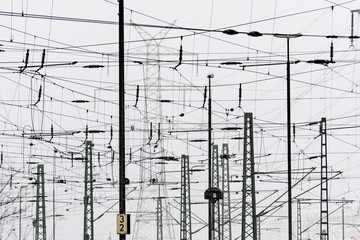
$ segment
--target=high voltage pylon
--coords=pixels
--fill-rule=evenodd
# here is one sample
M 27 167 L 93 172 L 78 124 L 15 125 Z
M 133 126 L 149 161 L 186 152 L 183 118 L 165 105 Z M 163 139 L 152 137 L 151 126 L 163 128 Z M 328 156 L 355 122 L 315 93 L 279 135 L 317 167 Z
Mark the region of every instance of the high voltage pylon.
M 181 158 L 181 207 L 180 228 L 180 240 L 192 240 L 191 215 L 191 205 L 190 184 L 190 177 L 189 156 L 187 155 L 182 155 Z
M 144 73 L 143 80 L 144 78 L 143 89 L 144 94 L 143 125 L 144 133 L 142 145 L 144 154 L 142 159 L 154 159 L 162 164 L 154 164 L 150 161 L 139 161 L 140 168 L 147 169 L 148 171 L 140 170 L 140 188 L 137 209 L 137 213 L 135 217 L 133 240 L 142 239 L 153 239 L 151 234 L 149 234 L 149 229 L 153 229 L 152 223 L 156 221 L 157 233 L 156 233 L 158 240 L 167 239 L 175 239 L 175 235 L 170 215 L 171 211 L 168 203 L 165 172 L 165 160 L 161 157 L 165 157 L 164 145 L 161 136 L 161 129 L 163 125 L 162 92 L 162 87 L 160 67 L 160 57 L 162 48 L 161 43 L 162 39 L 166 36 L 170 28 L 166 28 L 162 30 L 154 36 L 152 36 L 142 28 L 133 23 L 134 27 L 145 42 L 146 48 L 146 52 L 143 51 L 144 47 L 130 50 L 132 55 L 138 54 L 145 55 L 146 61 L 142 62 Z M 163 222 L 160 226 L 153 212 L 153 205 L 158 206 L 160 197 L 161 199 L 162 208 L 157 207 L 156 215 L 161 211 Z M 142 200 L 145 199 L 154 199 L 156 203 Z M 153 132 L 158 133 L 157 136 L 153 136 Z M 139 109 L 143 106 L 135 106 Z M 153 188 L 158 187 L 157 191 Z
M 221 159 L 222 171 L 222 189 L 223 193 L 222 210 L 222 219 L 221 223 L 222 229 L 222 239 L 225 240 L 230 240 L 232 239 L 231 218 L 231 214 L 230 193 L 230 181 L 229 170 L 230 172 L 229 165 L 229 155 L 228 144 L 224 142 L 222 149 L 222 154 L 220 155 Z
M 44 165 L 42 164 L 38 164 L 37 167 L 37 177 L 36 184 L 37 188 L 36 207 L 35 231 L 35 240 L 46 240 L 46 219 L 45 198 L 45 191 L 44 170 Z
M 320 206 L 320 240 L 329 240 L 329 224 L 328 201 L 328 180 L 327 157 L 327 143 L 326 122 L 326 118 L 322 118 L 320 124 L 321 146 L 321 178 L 320 176 L 321 182 L 321 190 L 320 197 L 321 201 Z
M 92 152 L 92 145 L 93 147 L 92 141 L 86 141 L 85 150 L 85 177 L 84 181 L 85 185 L 84 190 L 85 188 L 84 197 L 84 220 L 83 239 L 86 240 L 94 240 L 94 231 L 93 204 L 93 175 Z
M 254 158 L 253 135 L 253 120 L 252 113 L 245 113 L 244 118 L 244 139 L 243 162 L 243 183 L 242 206 L 242 226 L 241 239 L 244 240 L 248 239 L 257 240 L 257 229 L 256 208 L 255 189 Z

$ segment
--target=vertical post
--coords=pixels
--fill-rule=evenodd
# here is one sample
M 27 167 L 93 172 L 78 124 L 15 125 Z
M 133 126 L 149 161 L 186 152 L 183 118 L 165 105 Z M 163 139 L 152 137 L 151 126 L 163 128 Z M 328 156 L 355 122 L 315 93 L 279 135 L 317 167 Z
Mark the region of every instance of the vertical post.
M 291 168 L 292 170 L 291 163 L 291 95 L 290 91 L 291 87 L 290 82 L 290 48 L 289 44 L 291 38 L 287 37 L 287 151 L 288 173 L 288 236 L 289 240 L 292 240 L 292 179 Z
M 321 178 L 320 176 L 321 182 L 321 190 L 320 197 L 321 195 L 320 206 L 320 222 L 321 220 L 320 229 L 320 240 L 329 240 L 329 224 L 328 201 L 328 181 L 327 158 L 327 143 L 326 122 L 326 118 L 322 118 L 321 121 L 320 125 L 321 145 Z
M 180 239 L 183 240 L 192 240 L 191 219 L 191 207 L 190 186 L 190 177 L 189 170 L 190 172 L 189 163 L 189 156 L 187 155 L 182 155 L 181 158 L 181 202 L 180 231 Z
M 94 221 L 93 216 L 93 189 L 92 158 L 92 142 L 90 141 L 86 141 L 85 158 L 85 177 L 84 181 L 85 185 L 84 202 L 84 227 L 83 240 L 94 240 L 94 229 L 93 225 Z
M 159 195 L 157 199 L 157 207 L 156 211 L 157 221 L 157 240 L 163 240 L 163 221 L 162 204 L 162 197 L 160 195 L 160 185 L 159 188 Z
M 212 111 L 211 106 L 211 79 L 215 76 L 212 74 L 208 74 L 209 93 L 208 104 L 208 188 L 212 187 L 212 154 L 211 148 L 212 150 L 212 143 L 211 136 L 212 132 L 211 111 Z M 209 240 L 214 240 L 214 204 L 213 200 L 209 199 L 208 214 L 209 220 L 208 218 L 209 224 Z
M 37 191 L 36 212 L 36 220 L 35 225 L 36 229 L 35 236 L 35 240 L 46 240 L 46 222 L 45 201 L 45 191 L 44 170 L 44 165 L 38 163 L 37 168 L 37 178 L 36 183 L 37 187 Z
M 56 225 L 55 218 L 56 220 L 55 207 L 56 209 L 55 200 L 55 181 L 56 165 L 56 154 L 57 150 L 55 149 L 54 148 L 53 163 L 53 185 L 52 183 L 53 190 L 53 240 L 57 239 L 56 238 Z
M 290 38 L 297 38 L 302 36 L 301 32 L 296 34 L 274 34 L 274 37 L 282 38 L 286 38 L 287 40 L 287 78 L 287 132 L 287 151 L 288 173 L 288 240 L 292 240 L 292 187 L 291 164 L 291 109 L 290 76 Z
M 232 240 L 231 219 L 231 207 L 230 198 L 229 167 L 229 155 L 228 144 L 224 143 L 221 157 L 222 161 L 222 183 L 223 197 L 222 218 L 222 235 L 224 240 Z
M 221 177 L 220 174 L 219 154 L 219 150 L 218 145 L 213 144 L 212 155 L 212 182 L 213 182 L 211 186 L 220 188 Z M 220 217 L 221 219 L 221 209 L 222 203 L 221 205 L 219 199 L 214 205 L 214 222 L 213 220 L 215 239 L 223 240 L 222 239 L 222 231 Z M 215 220 L 215 218 L 217 220 L 217 224 Z
M 20 204 L 19 209 L 19 240 L 21 240 L 22 228 L 22 187 L 20 187 L 20 199 L 19 206 Z
M 341 199 L 343 200 L 342 203 L 342 240 L 345 240 L 345 212 L 344 208 L 345 204 L 345 198 Z
M 241 240 L 251 239 L 253 240 L 257 240 L 257 228 L 256 209 L 255 186 L 254 161 L 253 133 L 253 120 L 252 113 L 245 113 L 244 118 L 244 139 L 243 162 L 243 179 L 242 202 L 242 225 Z
M 301 201 L 302 200 L 298 199 L 297 204 L 297 240 L 302 240 L 302 228 L 301 223 L 302 225 L 301 214 Z
M 355 46 L 353 44 L 353 38 L 354 34 L 353 36 L 354 30 L 354 11 L 351 11 L 351 42 L 350 47 L 351 47 Z
M 126 212 L 125 197 L 126 199 L 125 192 L 125 96 L 124 98 L 125 91 L 124 68 L 124 0 L 119 0 L 119 214 L 125 214 Z M 119 240 L 126 240 L 126 235 L 119 234 Z
M 257 221 L 257 240 L 261 240 L 261 220 L 260 216 L 258 216 L 256 217 Z

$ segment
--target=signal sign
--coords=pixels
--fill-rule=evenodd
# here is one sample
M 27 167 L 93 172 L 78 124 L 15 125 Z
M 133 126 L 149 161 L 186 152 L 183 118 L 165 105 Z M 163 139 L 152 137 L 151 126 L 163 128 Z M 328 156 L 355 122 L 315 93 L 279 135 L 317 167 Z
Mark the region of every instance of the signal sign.
M 117 214 L 117 234 L 125 235 L 126 234 L 130 234 L 130 215 L 126 214 Z

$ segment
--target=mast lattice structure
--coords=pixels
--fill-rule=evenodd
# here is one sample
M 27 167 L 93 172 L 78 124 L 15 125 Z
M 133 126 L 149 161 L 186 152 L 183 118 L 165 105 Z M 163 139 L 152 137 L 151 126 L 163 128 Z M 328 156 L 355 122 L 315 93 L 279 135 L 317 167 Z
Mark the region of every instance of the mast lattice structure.
M 164 51 L 170 51 L 161 45 L 162 40 L 167 34 L 171 28 L 166 28 L 153 36 L 133 22 L 132 24 L 136 30 L 143 39 L 145 43 L 145 49 L 143 46 L 131 50 L 131 55 L 140 55 L 144 56 L 146 60 L 141 63 L 143 67 L 143 82 L 144 102 L 143 106 L 135 106 L 139 109 L 143 107 L 142 116 L 144 133 L 142 146 L 142 159 L 150 159 L 145 161 L 139 161 L 140 172 L 139 176 L 140 188 L 134 227 L 132 238 L 134 240 L 143 239 L 153 240 L 152 235 L 148 229 L 155 229 L 154 222 L 156 225 L 156 235 L 159 240 L 166 239 L 175 239 L 175 233 L 173 227 L 170 207 L 167 196 L 165 169 L 165 153 L 163 140 L 160 135 L 161 135 L 163 123 L 162 80 L 160 68 L 160 57 Z M 161 215 L 163 221 L 160 225 L 157 219 L 158 211 L 162 211 Z M 162 206 L 158 207 L 160 197 Z M 153 210 L 156 206 L 157 210 L 154 215 Z M 168 55 L 175 54 L 175 52 L 169 52 Z M 160 164 L 153 164 L 155 160 Z
M 35 231 L 35 240 L 46 240 L 46 221 L 45 200 L 45 191 L 44 170 L 44 165 L 42 164 L 38 164 L 37 167 L 37 177 L 36 184 L 37 188 L 36 207 Z
M 222 146 L 222 153 L 220 157 L 221 157 L 222 165 L 222 189 L 223 193 L 222 210 L 222 232 L 223 240 L 231 240 L 232 238 L 231 221 L 231 214 L 230 193 L 230 177 L 229 170 L 230 172 L 229 165 L 229 152 L 228 145 L 229 144 L 225 143 Z
M 187 155 L 182 155 L 181 158 L 181 207 L 180 228 L 180 239 L 183 240 L 192 240 L 192 236 L 191 234 L 192 230 L 191 225 L 191 205 L 190 184 L 190 175 L 189 160 L 189 156 Z
M 94 240 L 94 231 L 93 204 L 93 175 L 92 152 L 92 145 L 93 147 L 92 141 L 86 141 L 85 150 L 85 177 L 84 181 L 85 185 L 84 200 L 84 228 L 83 239 L 86 240 Z
M 321 204 L 320 211 L 320 240 L 329 240 L 329 224 L 328 201 L 328 179 L 327 156 L 327 143 L 326 122 L 326 118 L 322 118 L 320 124 L 321 146 L 321 192 L 320 196 L 321 200 L 320 206 Z
M 212 169 L 213 176 L 212 180 L 213 180 L 212 186 L 220 188 L 221 180 L 222 175 L 220 175 L 219 154 L 218 145 L 213 145 L 212 153 L 213 171 Z M 214 204 L 214 218 L 215 222 L 214 223 L 215 235 L 215 239 L 222 239 L 222 228 L 220 219 L 222 218 L 222 208 L 221 210 L 222 205 L 219 200 L 212 204 Z
M 254 158 L 253 135 L 253 118 L 252 113 L 245 113 L 244 118 L 244 139 L 243 162 L 243 184 L 242 207 L 242 226 L 241 239 L 244 240 L 250 239 L 257 240 L 257 227 L 256 210 L 255 189 Z

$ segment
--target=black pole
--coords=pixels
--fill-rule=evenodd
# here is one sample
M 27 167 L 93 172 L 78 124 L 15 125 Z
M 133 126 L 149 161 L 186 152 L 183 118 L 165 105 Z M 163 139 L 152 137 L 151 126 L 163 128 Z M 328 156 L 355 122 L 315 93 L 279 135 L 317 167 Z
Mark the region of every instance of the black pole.
M 208 108 L 208 188 L 212 188 L 212 170 L 211 145 L 212 147 L 211 132 L 212 125 L 211 118 L 211 101 L 212 103 L 211 96 L 211 79 L 213 76 L 213 74 L 208 74 L 209 89 Z M 208 211 L 209 232 L 209 240 L 213 240 L 213 230 L 214 226 L 213 217 L 214 213 L 213 212 L 213 202 L 210 198 L 209 200 Z
M 119 214 L 126 214 L 125 195 L 125 108 L 125 100 L 124 96 L 125 92 L 124 69 L 124 0 L 119 0 Z M 125 240 L 127 235 L 120 234 L 119 237 L 120 240 Z
M 290 89 L 290 56 L 289 37 L 287 37 L 287 150 L 288 172 L 288 224 L 289 240 L 292 240 L 292 193 L 291 168 L 291 116 L 291 101 L 290 96 L 291 98 Z

